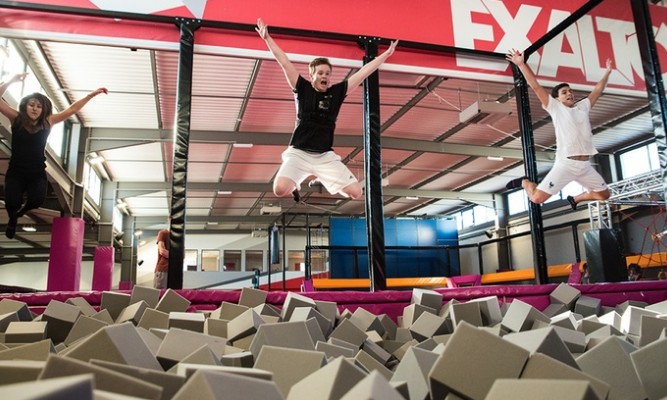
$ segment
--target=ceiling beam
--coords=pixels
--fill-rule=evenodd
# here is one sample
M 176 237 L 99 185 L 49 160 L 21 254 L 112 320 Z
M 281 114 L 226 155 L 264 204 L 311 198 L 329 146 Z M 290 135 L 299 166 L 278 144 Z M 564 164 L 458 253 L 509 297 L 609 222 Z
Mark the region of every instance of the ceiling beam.
M 388 149 L 395 149 L 430 153 L 451 154 L 484 157 L 490 156 L 517 159 L 524 159 L 521 149 L 507 149 L 485 146 L 458 144 L 420 140 L 389 137 L 382 137 L 382 147 Z M 89 145 L 89 151 L 100 151 L 159 141 L 172 141 L 173 132 L 164 130 L 136 129 L 91 128 L 88 133 Z M 257 145 L 286 146 L 290 139 L 292 133 L 235 132 L 229 131 L 195 131 L 190 132 L 190 143 L 251 143 Z M 338 134 L 335 139 L 336 147 L 363 147 L 363 138 L 359 135 L 344 135 Z M 537 151 L 537 161 L 553 161 L 555 156 L 553 151 Z

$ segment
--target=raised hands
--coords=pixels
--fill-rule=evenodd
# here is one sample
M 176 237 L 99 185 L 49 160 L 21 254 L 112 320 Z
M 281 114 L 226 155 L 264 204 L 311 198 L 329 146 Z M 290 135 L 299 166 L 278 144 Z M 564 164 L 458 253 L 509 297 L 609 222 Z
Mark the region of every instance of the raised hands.
M 268 27 L 263 21 L 260 17 L 257 21 L 257 26 L 255 29 L 258 33 L 262 39 L 266 40 L 269 36 L 268 31 Z
M 524 54 L 513 48 L 513 49 L 509 50 L 506 56 L 506 60 L 518 66 L 522 65 L 524 62 Z

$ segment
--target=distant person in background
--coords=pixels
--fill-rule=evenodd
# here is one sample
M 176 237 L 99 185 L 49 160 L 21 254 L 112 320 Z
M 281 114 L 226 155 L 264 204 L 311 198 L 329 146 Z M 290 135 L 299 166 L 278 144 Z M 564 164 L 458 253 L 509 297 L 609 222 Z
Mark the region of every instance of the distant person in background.
M 0 112 L 9 119 L 12 134 L 11 143 L 11 156 L 5 178 L 5 206 L 9 219 L 5 234 L 11 240 L 15 235 L 18 219 L 30 210 L 41 207 L 45 200 L 48 186 L 46 173 L 45 152 L 48 137 L 53 126 L 67 119 L 78 112 L 93 98 L 102 93 L 107 93 L 107 88 L 98 88 L 74 103 L 62 112 L 53 114 L 53 106 L 51 100 L 41 93 L 33 93 L 24 97 L 19 104 L 18 110 L 14 109 L 1 99 L 10 85 L 17 82 L 21 82 L 26 78 L 27 73 L 13 75 L 8 81 L 0 83 Z M 24 204 L 23 195 L 27 196 Z
M 170 234 L 168 229 L 163 229 L 159 231 L 157 237 L 158 257 L 154 273 L 153 287 L 157 289 L 167 289 L 167 281 L 169 262 L 169 256 Z
M 256 289 L 258 289 L 260 285 L 260 273 L 259 269 L 255 268 L 254 270 L 253 268 L 253 274 L 254 272 L 252 279 L 252 287 Z
M 628 280 L 631 281 L 636 281 L 641 280 L 643 275 L 641 267 L 639 265 L 635 263 L 630 263 L 627 268 L 628 272 Z
M 657 278 L 658 276 L 658 280 L 667 280 L 667 272 L 666 272 L 663 270 L 662 270 L 658 273 Z

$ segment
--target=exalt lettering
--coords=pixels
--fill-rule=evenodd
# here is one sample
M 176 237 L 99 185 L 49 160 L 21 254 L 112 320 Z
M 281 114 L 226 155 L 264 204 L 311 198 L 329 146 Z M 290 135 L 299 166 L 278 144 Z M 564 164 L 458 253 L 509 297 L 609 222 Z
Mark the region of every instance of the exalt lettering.
M 609 79 L 609 84 L 635 89 L 638 85 L 643 87 L 643 82 L 636 82 L 636 76 L 643 80 L 644 74 L 635 30 L 634 22 L 597 16 L 585 15 L 561 34 L 546 43 L 544 47 L 530 56 L 528 63 L 539 78 L 554 79 L 559 75 L 559 69 L 565 67 L 580 71 L 585 81 L 579 83 L 594 85 L 605 71 L 604 61 L 607 57 L 611 58 L 614 70 Z M 455 47 L 476 48 L 476 41 L 490 42 L 495 45 L 494 52 L 505 53 L 512 48 L 523 50 L 532 44 L 528 37 L 529 32 L 539 29 L 541 34 L 546 33 L 571 14 L 567 11 L 524 4 L 520 5 L 514 16 L 510 13 L 502 1 L 492 0 L 451 0 L 451 8 Z M 483 62 L 463 56 L 457 56 L 457 66 L 498 71 L 504 71 L 507 67 L 507 63 L 495 61 Z M 660 48 L 667 49 L 667 26 L 661 23 L 659 27 L 654 27 L 656 45 Z M 485 19 L 475 18 L 475 14 L 486 14 L 491 16 L 496 25 L 480 22 Z M 545 19 L 543 13 L 548 13 L 548 24 L 543 27 L 536 26 L 539 17 L 541 22 Z M 663 73 L 663 79 L 667 78 L 667 73 Z

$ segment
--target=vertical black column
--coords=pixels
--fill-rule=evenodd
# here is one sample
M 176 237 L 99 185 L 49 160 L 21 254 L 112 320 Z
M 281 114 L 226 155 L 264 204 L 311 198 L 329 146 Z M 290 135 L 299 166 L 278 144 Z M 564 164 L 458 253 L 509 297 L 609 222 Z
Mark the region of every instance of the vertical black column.
M 375 71 L 364 82 L 363 86 L 364 136 L 364 163 L 365 185 L 365 205 L 367 232 L 370 291 L 385 290 L 386 286 L 383 201 L 382 184 L 382 172 L 380 122 L 379 72 Z M 377 56 L 378 50 L 377 39 L 364 38 L 365 55 L 364 64 L 370 62 Z
M 178 18 L 177 22 L 180 29 L 180 41 L 177 92 L 176 129 L 175 135 L 171 209 L 170 214 L 170 249 L 167 287 L 173 289 L 181 289 L 183 285 L 183 271 L 186 207 L 187 168 L 189 144 L 191 113 L 191 102 L 194 44 L 194 31 L 200 27 L 200 21 Z
M 512 65 L 513 71 L 520 131 L 523 151 L 525 175 L 533 182 L 537 182 L 537 171 L 534 138 L 532 128 L 532 120 L 531 116 L 527 82 L 517 67 Z M 546 255 L 544 237 L 544 229 L 540 205 L 529 201 L 529 209 L 528 211 L 532 234 L 533 254 L 536 284 L 544 284 L 548 283 L 548 279 Z
M 647 1 L 630 0 L 634 18 L 638 43 L 641 56 L 650 111 L 658 152 L 663 184 L 663 190 L 667 200 L 667 143 L 665 131 L 665 126 L 667 122 L 667 103 L 665 92 L 653 30 Z

